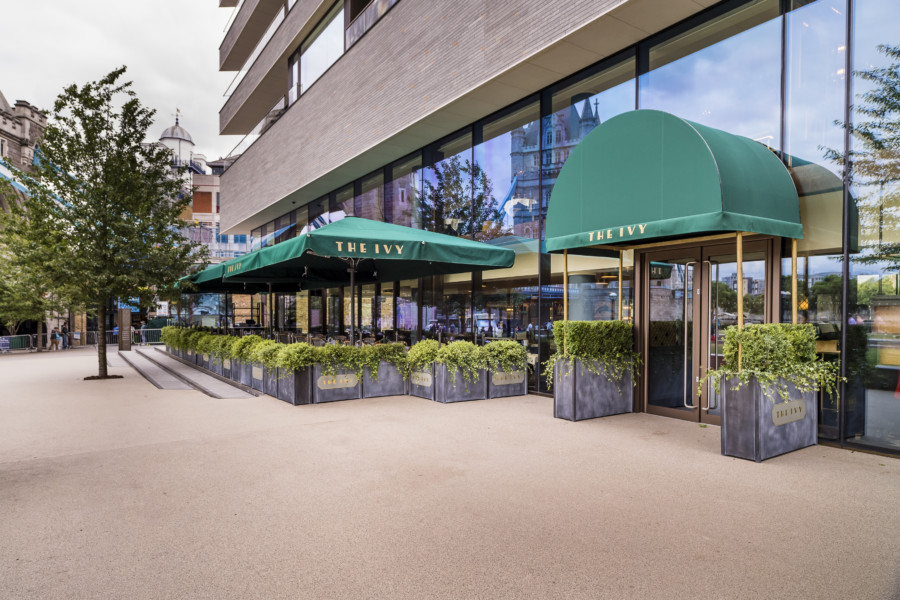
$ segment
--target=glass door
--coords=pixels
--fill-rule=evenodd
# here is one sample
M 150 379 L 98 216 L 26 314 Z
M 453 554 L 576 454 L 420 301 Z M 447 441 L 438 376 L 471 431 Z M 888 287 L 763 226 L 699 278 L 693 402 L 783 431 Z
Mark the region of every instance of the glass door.
M 707 372 L 724 364 L 723 347 L 726 327 L 737 324 L 737 293 L 743 294 L 745 324 L 768 322 L 768 308 L 766 296 L 770 278 L 767 241 L 744 243 L 742 282 L 737 279 L 736 244 L 730 243 L 645 253 L 643 259 L 643 311 L 646 327 L 642 327 L 643 334 L 646 410 L 650 413 L 719 425 L 723 395 L 707 383 L 699 384 Z

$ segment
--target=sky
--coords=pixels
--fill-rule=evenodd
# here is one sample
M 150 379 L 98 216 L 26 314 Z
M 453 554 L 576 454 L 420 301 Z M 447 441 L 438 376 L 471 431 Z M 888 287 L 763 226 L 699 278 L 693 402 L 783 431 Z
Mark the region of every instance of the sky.
M 211 160 L 224 156 L 240 141 L 241 136 L 218 136 L 218 113 L 225 100 L 223 94 L 235 74 L 218 72 L 218 49 L 233 8 L 219 8 L 217 0 L 22 0 L 3 2 L 0 19 L 3 23 L 3 33 L 0 39 L 0 90 L 9 102 L 24 100 L 43 110 L 49 110 L 64 86 L 95 81 L 124 64 L 128 69 L 124 77 L 131 82 L 143 106 L 156 110 L 155 122 L 148 132 L 148 141 L 156 141 L 166 127 L 174 124 L 176 108 L 181 110 L 180 123 L 191 135 L 196 145 L 195 150 Z

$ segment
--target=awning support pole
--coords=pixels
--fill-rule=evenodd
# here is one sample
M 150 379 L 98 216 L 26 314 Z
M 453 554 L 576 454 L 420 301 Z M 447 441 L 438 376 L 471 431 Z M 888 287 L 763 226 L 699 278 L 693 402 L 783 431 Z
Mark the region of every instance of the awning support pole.
M 737 232 L 736 236 L 737 286 L 737 324 L 739 330 L 743 328 L 744 321 L 743 282 L 743 237 L 742 232 Z M 738 354 L 738 373 L 741 369 L 742 348 L 739 343 Z
M 268 313 L 269 337 L 271 339 L 274 328 L 274 319 L 272 297 L 272 283 L 268 283 L 268 291 L 267 295 L 266 308 Z
M 564 275 L 563 279 L 564 293 L 564 300 L 563 313 L 564 321 L 568 321 L 569 304 L 568 301 L 568 250 L 564 250 L 563 256 L 564 258 Z
M 797 264 L 797 239 L 795 238 L 791 240 L 791 262 L 792 266 L 791 287 L 791 298 L 792 324 L 796 325 L 798 322 L 798 287 Z
M 617 289 L 618 295 L 618 320 L 622 320 L 622 306 L 623 301 L 622 297 L 623 293 L 622 287 L 623 279 L 622 270 L 623 272 L 623 251 L 619 249 L 618 277 Z
M 351 314 L 351 335 L 350 337 L 351 345 L 355 345 L 355 306 L 356 302 L 355 293 L 355 276 L 356 266 L 353 261 L 353 259 L 350 259 L 350 268 L 348 269 L 350 276 Z

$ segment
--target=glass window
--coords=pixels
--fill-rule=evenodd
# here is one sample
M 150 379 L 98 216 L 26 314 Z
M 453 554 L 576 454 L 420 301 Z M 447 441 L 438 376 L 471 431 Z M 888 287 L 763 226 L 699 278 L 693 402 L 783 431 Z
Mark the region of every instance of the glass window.
M 474 194 L 474 228 L 476 240 L 483 241 L 509 235 L 537 239 L 540 233 L 540 168 L 538 164 L 540 126 L 539 105 L 535 103 L 485 125 L 482 130 L 483 142 L 474 148 L 473 188 Z
M 331 10 L 301 46 L 299 60 L 299 74 L 300 94 L 304 93 L 344 52 L 344 35 L 343 2 L 338 2 Z
M 380 293 L 377 299 L 375 330 L 379 338 L 391 342 L 395 341 L 396 333 L 394 327 L 394 290 L 397 284 L 396 282 L 381 283 L 380 289 Z
M 385 187 L 385 221 L 391 223 L 420 229 L 422 227 L 420 207 L 420 197 L 422 185 L 422 167 L 421 152 L 416 155 L 398 162 L 391 167 L 391 182 Z
M 397 305 L 397 319 L 398 339 L 411 345 L 417 342 L 418 320 L 419 288 L 418 279 L 400 281 L 396 283 Z
M 355 209 L 353 184 L 345 187 L 333 194 L 329 203 L 329 211 L 327 221 L 332 223 L 344 218 L 346 216 L 355 216 Z
M 329 197 L 325 196 L 314 201 L 307 205 L 308 215 L 308 222 L 301 231 L 304 232 L 317 229 L 329 222 Z
M 900 4 L 888 0 L 854 0 L 852 103 L 852 174 L 850 222 L 850 272 L 847 329 L 844 435 L 847 440 L 884 449 L 900 450 L 900 403 L 897 399 L 900 382 L 900 176 L 897 169 L 900 159 L 897 140 L 898 109 L 896 100 L 900 78 L 900 54 L 896 24 L 900 18 Z
M 557 175 L 572 149 L 589 133 L 602 122 L 614 116 L 635 109 L 635 61 L 630 59 L 591 75 L 554 93 L 552 97 L 552 114 L 543 119 L 542 128 L 546 132 L 543 158 L 542 209 L 545 214 Z M 537 155 L 531 155 L 528 162 L 537 163 Z M 558 142 L 554 143 L 554 132 L 558 133 Z
M 781 20 L 777 18 L 779 13 L 778 0 L 756 0 L 733 10 L 718 18 L 650 48 L 649 53 L 649 72 L 641 76 L 639 84 L 640 108 L 662 110 L 686 119 L 750 138 L 775 148 L 780 144 L 781 49 Z
M 361 181 L 361 194 L 354 199 L 354 205 L 355 215 L 367 219 L 384 222 L 385 220 L 384 207 L 384 179 L 383 172 L 379 172 Z
M 433 164 L 424 170 L 421 217 L 424 229 L 455 236 L 472 237 L 473 229 L 472 208 L 473 166 L 471 133 L 467 133 L 431 149 Z

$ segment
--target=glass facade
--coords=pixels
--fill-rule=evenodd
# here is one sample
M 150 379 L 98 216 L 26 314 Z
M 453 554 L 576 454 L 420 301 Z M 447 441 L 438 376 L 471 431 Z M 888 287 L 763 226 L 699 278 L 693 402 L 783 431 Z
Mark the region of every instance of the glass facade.
M 289 62 L 289 89 L 288 98 L 289 104 L 293 104 L 299 96 L 306 92 L 313 83 L 335 62 L 339 59 L 344 52 L 343 13 L 343 2 L 337 2 L 316 28 L 301 45 L 299 49 L 291 58 Z
M 522 341 L 536 365 L 553 351 L 552 322 L 562 318 L 563 257 L 542 251 L 544 221 L 554 184 L 572 149 L 597 126 L 617 114 L 636 109 L 656 109 L 759 141 L 782 158 L 797 186 L 805 237 L 798 241 L 798 299 L 800 321 L 816 324 L 820 354 L 840 363 L 847 380 L 837 396 L 820 399 L 820 437 L 847 445 L 900 451 L 900 254 L 900 184 L 897 127 L 900 103 L 895 103 L 900 77 L 900 40 L 895 40 L 900 4 L 892 0 L 735 0 L 721 3 L 671 28 L 350 184 L 252 232 L 254 248 L 290 238 L 294 233 L 353 215 L 470 238 L 514 249 L 517 257 L 512 269 L 368 285 L 358 291 L 358 324 L 366 336 L 414 342 L 424 337 L 486 341 L 503 338 Z M 633 319 L 633 255 L 625 252 L 620 290 L 617 258 L 569 256 L 570 319 L 616 319 L 621 298 L 623 319 Z M 737 282 L 730 262 L 715 274 L 724 312 L 735 289 L 744 289 L 749 320 L 791 320 L 791 243 L 783 240 L 776 250 L 775 310 L 762 311 L 763 279 L 747 264 L 744 283 Z M 298 296 L 283 305 L 285 325 L 295 320 L 297 330 L 327 335 L 344 335 L 349 325 L 349 290 L 337 288 Z M 530 388 L 547 391 L 537 371 L 531 373 Z

